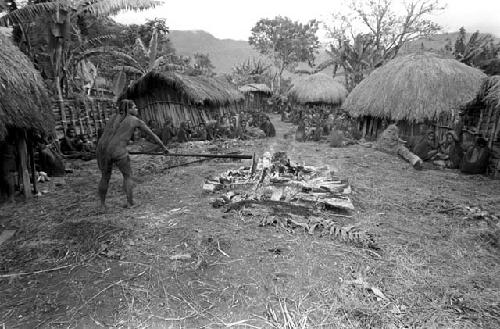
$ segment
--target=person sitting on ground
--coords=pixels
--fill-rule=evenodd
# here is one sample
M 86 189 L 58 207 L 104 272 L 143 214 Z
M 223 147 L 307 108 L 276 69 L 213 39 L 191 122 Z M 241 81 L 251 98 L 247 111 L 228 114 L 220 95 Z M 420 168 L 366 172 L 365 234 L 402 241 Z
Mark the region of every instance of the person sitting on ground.
M 38 170 L 47 173 L 51 178 L 52 176 L 57 177 L 64 176 L 65 172 L 65 167 L 63 157 L 58 150 L 56 143 L 41 143 L 39 145 L 38 152 L 39 158 L 38 163 Z
M 65 155 L 73 155 L 82 152 L 83 146 L 81 141 L 78 137 L 75 129 L 73 126 L 69 126 L 66 131 L 66 133 L 64 137 L 60 140 L 60 146 L 61 152 Z
M 446 167 L 452 169 L 458 169 L 462 161 L 463 155 L 463 150 L 460 144 L 459 140 L 460 140 L 455 131 L 451 131 L 447 132 L 446 136 L 449 144 L 448 153 L 448 159 L 446 162 Z
M 295 140 L 299 142 L 304 142 L 306 137 L 306 128 L 304 120 L 301 120 L 298 125 L 295 136 Z
M 175 129 L 171 120 L 167 120 L 164 124 L 160 134 L 162 142 L 166 145 L 169 144 L 174 141 L 176 134 L 176 133 Z
M 270 120 L 271 119 L 267 116 L 265 116 L 264 120 L 261 126 L 261 130 L 265 131 L 266 137 L 275 137 L 276 135 L 275 127 L 274 126 Z
M 438 152 L 435 143 L 435 135 L 434 130 L 430 129 L 426 133 L 415 146 L 413 151 L 418 157 L 424 161 L 428 161 L 432 160 Z
M 463 154 L 462 149 L 458 142 L 458 137 L 454 131 L 451 130 L 446 133 L 445 140 L 439 144 L 438 152 L 435 156 L 434 164 L 442 168 L 446 168 L 455 169 L 459 167 Z
M 82 143 L 82 150 L 83 152 L 87 152 L 91 153 L 96 151 L 95 150 L 94 144 L 90 139 L 90 138 L 89 134 L 85 133 L 80 135 L 81 145 Z
M 465 153 L 462 160 L 460 167 L 460 172 L 468 174 L 481 174 L 485 173 L 488 165 L 490 155 L 490 151 L 484 138 L 479 135 L 476 139 L 475 145 L 471 146 Z
M 187 142 L 189 139 L 188 135 L 188 131 L 186 122 L 181 122 L 179 128 L 177 132 L 176 139 L 177 142 L 182 143 Z
M 208 138 L 207 130 L 206 126 L 204 122 L 200 122 L 197 129 L 196 130 L 193 134 L 191 140 L 196 141 L 206 141 Z

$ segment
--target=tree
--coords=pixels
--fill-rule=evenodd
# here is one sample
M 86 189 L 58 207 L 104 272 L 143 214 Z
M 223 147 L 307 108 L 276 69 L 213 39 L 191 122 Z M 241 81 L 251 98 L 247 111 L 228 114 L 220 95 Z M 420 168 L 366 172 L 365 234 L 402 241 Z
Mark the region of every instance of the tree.
M 500 53 L 500 42 L 495 42 L 495 38 L 489 34 L 482 34 L 478 31 L 474 32 L 468 39 L 465 28 L 461 27 L 452 52 L 456 59 L 469 66 L 480 67 L 484 65 L 484 63 L 489 62 L 497 58 Z
M 69 55 L 68 48 L 73 33 L 80 37 L 81 33 L 78 27 L 78 19 L 87 15 L 101 17 L 105 17 L 117 13 L 122 10 L 140 10 L 154 7 L 161 2 L 153 0 L 72 0 L 38 1 L 30 1 L 25 6 L 11 11 L 0 18 L 0 25 L 13 25 L 17 24 L 20 26 L 32 23 L 42 18 L 48 22 L 48 50 L 49 50 L 54 73 L 55 85 L 61 110 L 64 114 L 63 84 L 67 66 L 67 60 Z M 88 52 L 88 54 L 99 53 L 105 49 L 101 49 L 101 51 L 96 50 Z
M 262 54 L 270 58 L 277 68 L 278 86 L 278 90 L 280 89 L 283 72 L 286 70 L 293 71 L 300 62 L 308 62 L 311 66 L 315 57 L 316 51 L 319 47 L 319 42 L 316 33 L 318 29 L 318 21 L 312 20 L 305 24 L 292 21 L 287 17 L 278 16 L 273 19 L 260 19 L 252 29 L 249 44 Z
M 429 16 L 443 9 L 438 0 L 409 0 L 404 3 L 403 14 L 398 15 L 392 0 L 350 0 L 347 7 L 347 13 L 333 15 L 333 21 L 327 27 L 333 40 L 330 45 L 331 59 L 325 64 L 319 64 L 323 68 L 327 65 L 334 65 L 353 68 L 345 73 L 349 75 L 354 75 L 354 77 L 345 77 L 356 84 L 374 68 L 397 56 L 402 46 L 407 42 L 431 35 L 440 30 L 439 25 L 429 20 Z
M 195 74 L 205 75 L 210 76 L 214 75 L 213 70 L 215 67 L 212 63 L 209 57 L 209 54 L 195 53 L 193 57 L 194 57 L 194 66 Z
M 266 63 L 260 59 L 256 60 L 254 57 L 252 60 L 248 59 L 248 60 L 236 65 L 232 68 L 231 79 L 232 82 L 239 86 L 251 83 L 260 83 L 271 84 L 272 78 L 270 69 L 271 65 Z

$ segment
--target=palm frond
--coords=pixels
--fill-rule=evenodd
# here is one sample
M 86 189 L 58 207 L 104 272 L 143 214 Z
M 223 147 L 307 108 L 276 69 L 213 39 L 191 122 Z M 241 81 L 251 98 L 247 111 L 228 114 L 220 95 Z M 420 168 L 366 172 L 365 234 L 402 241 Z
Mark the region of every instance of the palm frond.
M 115 66 L 111 69 L 114 71 L 122 71 L 126 73 L 138 74 L 142 74 L 145 73 L 141 70 L 133 66 L 121 65 L 117 65 L 119 66 Z
M 325 69 L 330 66 L 335 65 L 337 62 L 337 60 L 332 58 L 331 59 L 327 59 L 327 60 L 323 62 L 318 64 L 315 69 L 315 72 L 319 72 Z
M 159 58 L 155 59 L 149 67 L 149 70 L 153 70 L 157 69 L 161 66 L 164 61 L 164 56 L 160 56 Z
M 124 59 L 125 60 L 137 67 L 141 67 L 141 65 L 138 61 L 128 54 L 110 47 L 98 47 L 89 49 L 79 54 L 75 58 L 77 61 L 94 56 L 103 55 L 108 55 Z
M 41 3 L 27 5 L 15 10 L 1 17 L 0 18 L 0 26 L 8 26 L 14 24 L 12 23 L 30 22 L 43 15 L 56 11 L 61 5 L 65 5 L 65 3 L 51 2 L 45 2 Z
M 97 0 L 82 7 L 78 10 L 78 14 L 86 12 L 98 16 L 106 16 L 110 15 L 115 14 L 123 10 L 127 10 L 138 11 L 153 8 L 162 4 L 162 1 L 152 0 Z
M 77 53 L 85 50 L 91 47 L 94 48 L 102 45 L 103 42 L 109 40 L 113 39 L 117 36 L 111 34 L 109 35 L 104 35 L 100 36 L 90 39 L 84 41 L 72 51 Z
M 148 50 L 141 39 L 139 37 L 135 39 L 134 50 L 135 50 L 142 53 L 144 56 L 148 56 Z
M 154 29 L 152 35 L 149 45 L 148 58 L 149 56 L 149 70 L 153 69 L 153 67 L 155 64 L 157 54 L 158 42 L 158 33 L 156 29 Z

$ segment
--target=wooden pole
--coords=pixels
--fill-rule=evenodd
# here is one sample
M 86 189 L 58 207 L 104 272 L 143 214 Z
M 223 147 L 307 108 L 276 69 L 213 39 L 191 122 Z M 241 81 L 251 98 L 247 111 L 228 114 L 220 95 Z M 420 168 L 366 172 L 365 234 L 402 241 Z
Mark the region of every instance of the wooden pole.
M 373 129 L 374 119 L 375 118 L 371 117 L 368 119 L 369 121 L 368 134 L 371 136 L 373 136 Z
M 36 172 L 35 164 L 34 149 L 33 141 L 31 138 L 28 143 L 28 149 L 30 160 L 31 177 L 33 184 L 33 192 L 36 196 L 38 193 L 37 185 Z
M 212 154 L 190 153 L 173 153 L 151 152 L 129 151 L 128 153 L 132 155 L 158 155 L 178 157 L 194 157 L 217 158 L 224 158 L 245 159 L 253 159 L 253 155 L 237 154 Z
M 23 188 L 24 194 L 26 199 L 30 199 L 32 197 L 30 185 L 30 181 L 28 167 L 28 156 L 26 138 L 26 131 L 22 130 L 19 134 L 18 139 L 18 145 L 17 143 L 20 165 L 20 171 L 21 169 L 20 175 L 22 179 L 23 184 Z
M 362 136 L 362 137 L 366 137 L 367 131 L 367 118 L 364 118 L 363 121 Z

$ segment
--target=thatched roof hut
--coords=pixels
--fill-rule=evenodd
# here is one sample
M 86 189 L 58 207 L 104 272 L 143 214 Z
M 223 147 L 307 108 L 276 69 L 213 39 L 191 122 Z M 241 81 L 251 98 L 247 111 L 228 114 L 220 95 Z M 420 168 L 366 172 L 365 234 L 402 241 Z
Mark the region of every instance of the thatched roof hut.
M 55 124 L 51 113 L 51 105 L 45 84 L 38 71 L 36 71 L 33 65 L 25 55 L 4 35 L 0 32 L 0 141 L 4 138 L 10 129 L 33 130 L 42 133 L 51 133 Z
M 25 198 L 31 198 L 31 186 L 28 171 L 29 166 L 28 149 L 32 160 L 34 156 L 33 133 L 50 134 L 54 131 L 54 122 L 51 112 L 51 105 L 46 87 L 40 75 L 29 60 L 4 34 L 0 32 L 0 141 L 2 149 L 11 150 L 11 148 L 5 146 L 15 145 L 17 156 L 18 182 L 22 182 Z M 36 181 L 34 177 L 34 161 L 31 161 L 32 180 L 36 191 Z M 0 167 L 4 159 L 4 154 L 0 154 Z M 6 142 L 6 137 L 11 137 L 10 141 Z
M 245 94 L 245 109 L 250 112 L 259 111 L 268 111 L 271 104 L 267 102 L 272 95 L 272 90 L 265 84 L 250 83 L 252 84 L 247 84 L 240 87 L 237 89 L 241 92 Z
M 331 76 L 323 73 L 317 73 L 297 80 L 293 82 L 293 85 L 288 94 L 290 99 L 300 104 L 318 104 L 339 105 L 343 103 L 347 95 L 347 91 L 345 87 Z
M 351 91 L 343 106 L 353 117 L 368 116 L 382 118 L 398 121 L 402 120 L 417 123 L 428 121 L 437 121 L 443 114 L 448 115 L 461 106 L 474 99 L 481 85 L 482 80 L 486 75 L 481 71 L 449 58 L 443 58 L 431 53 L 415 53 L 395 58 L 374 71 Z
M 182 95 L 187 102 L 212 107 L 224 106 L 236 102 L 242 101 L 244 97 L 237 89 L 228 82 L 223 79 L 204 76 L 189 76 L 174 72 L 167 72 L 151 71 L 131 85 L 126 92 L 127 98 L 133 98 L 157 91 L 167 89 L 172 90 Z
M 243 94 L 237 90 L 235 86 L 223 79 L 204 76 L 190 76 L 174 72 L 152 71 L 136 81 L 128 88 L 122 97 L 134 100 L 139 108 L 140 115 L 144 120 L 153 122 L 161 126 L 168 120 L 172 120 L 177 127 L 181 122 L 186 121 L 194 125 L 210 120 L 229 111 L 233 110 L 242 105 L 244 98 Z

